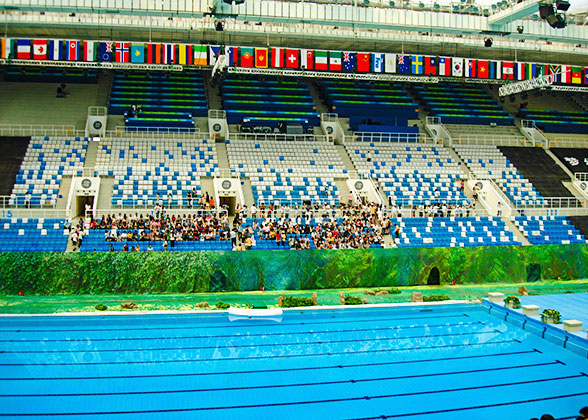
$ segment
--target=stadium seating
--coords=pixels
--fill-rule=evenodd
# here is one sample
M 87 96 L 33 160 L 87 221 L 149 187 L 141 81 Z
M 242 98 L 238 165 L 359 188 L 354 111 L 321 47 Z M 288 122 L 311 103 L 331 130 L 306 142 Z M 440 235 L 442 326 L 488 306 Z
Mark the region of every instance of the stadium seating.
M 562 216 L 518 216 L 514 218 L 514 223 L 523 233 L 528 239 L 530 243 L 534 245 L 549 244 L 564 244 L 587 243 L 586 239 L 570 221 Z
M 67 244 L 68 236 L 67 230 L 64 230 L 65 221 L 62 219 L 10 218 L 12 219 L 2 218 L 0 221 L 0 252 L 65 252 Z
M 513 234 L 499 217 L 465 217 L 459 218 L 449 217 L 417 218 L 392 218 L 392 226 L 398 224 L 401 231 L 398 247 L 402 248 L 409 247 L 455 247 L 478 246 L 511 245 L 521 245 L 514 238 Z
M 171 206 L 188 205 L 186 195 L 195 187 L 199 197 L 201 195 L 200 176 L 213 176 L 218 170 L 216 148 L 206 140 L 187 139 L 181 140 L 160 139 L 155 143 L 143 140 L 121 139 L 104 139 L 100 144 L 96 160 L 96 169 L 99 175 L 115 177 L 112 199 L 113 206 L 151 206 L 155 204 L 158 194 L 164 204 L 170 205 L 167 196 L 171 193 Z
M 154 251 L 164 251 L 163 245 L 163 241 L 119 241 L 113 242 L 105 240 L 105 233 L 110 230 L 102 229 L 91 229 L 88 234 L 83 240 L 80 249 L 81 252 L 106 252 L 110 250 L 110 245 L 112 244 L 114 251 L 122 251 L 125 244 L 135 249 L 138 244 L 141 251 L 147 251 L 150 245 Z M 231 242 L 226 240 L 221 241 L 217 238 L 216 240 L 190 241 L 168 241 L 168 251 L 231 251 Z
M 393 203 L 407 205 L 429 204 L 435 202 L 444 202 L 448 204 L 468 204 L 467 198 L 459 189 L 458 180 L 465 177 L 464 172 L 443 146 L 379 143 L 351 142 L 345 144 L 346 149 L 360 176 L 369 176 L 378 179 L 381 187 L 391 199 Z
M 538 128 L 547 132 L 558 133 L 575 133 L 588 134 L 588 118 L 585 112 L 579 111 L 570 111 L 542 109 L 521 109 L 518 115 L 521 119 L 533 120 Z
M 509 115 L 481 85 L 465 85 L 443 82 L 438 84 L 414 84 L 414 91 L 431 116 L 436 116 L 441 118 L 442 123 L 459 124 L 490 125 L 490 124 L 514 126 L 514 118 Z
M 26 67 L 26 70 L 20 67 L 10 66 L 4 71 L 4 80 L 11 82 L 44 83 L 94 84 L 98 83 L 98 70 L 90 68 L 85 69 L 75 68 L 64 68 Z
M 279 123 L 284 123 L 288 125 L 299 125 L 306 128 L 320 125 L 320 116 L 305 81 L 296 80 L 291 78 L 282 80 L 274 77 L 267 77 L 262 80 L 255 78 L 237 78 L 228 76 L 224 81 L 221 88 L 223 107 L 226 111 L 227 120 L 229 124 L 240 124 L 246 127 L 256 127 L 260 126 L 267 127 L 273 130 L 278 128 Z
M 306 201 L 335 204 L 339 203 L 340 195 L 333 178 L 338 177 L 348 178 L 340 157 L 333 144 L 328 142 L 314 141 L 281 142 L 273 141 L 227 141 L 226 143 L 231 172 L 241 177 L 250 177 L 254 199 L 257 204 L 263 203 L 268 205 L 276 203 L 292 205 L 301 204 Z
M 200 73 L 194 72 L 173 73 L 155 72 L 148 73 L 142 72 L 127 73 L 118 71 L 115 75 L 112 89 L 110 94 L 109 113 L 125 115 L 125 124 L 128 130 L 164 130 L 187 132 L 194 131 L 195 125 L 193 117 L 207 117 L 207 103 L 203 79 Z M 134 113 L 131 110 L 134 105 L 141 110 Z
M 16 179 L 10 201 L 11 205 L 17 205 L 21 206 L 25 204 L 25 198 L 27 193 L 31 195 L 31 206 L 54 206 L 58 197 L 61 180 L 64 175 L 74 175 L 81 176 L 86 154 L 88 138 L 73 138 L 47 137 L 32 137 Z
M 395 141 L 399 138 L 417 140 L 419 132 L 418 127 L 408 127 L 408 120 L 418 120 L 418 106 L 401 83 L 388 82 L 337 80 L 322 80 L 321 83 L 328 106 L 333 113 L 337 113 L 341 117 L 348 117 L 350 129 L 359 132 L 358 135 L 361 141 L 372 141 L 371 135 L 360 133 L 388 133 L 388 135 L 377 135 L 378 139 L 385 141 Z
M 505 193 L 512 202 L 516 205 L 541 204 L 543 201 L 542 197 L 528 180 L 522 176 L 518 170 L 506 158 L 496 146 L 458 145 L 454 145 L 454 149 L 478 179 L 492 179 Z

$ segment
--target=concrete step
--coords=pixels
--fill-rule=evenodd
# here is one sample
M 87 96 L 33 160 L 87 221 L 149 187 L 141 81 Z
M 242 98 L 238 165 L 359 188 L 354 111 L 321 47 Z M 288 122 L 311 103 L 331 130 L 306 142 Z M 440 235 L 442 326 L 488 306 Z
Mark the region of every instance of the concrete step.
M 56 203 L 56 209 L 65 209 L 67 205 L 67 202 L 72 181 L 72 176 L 68 175 L 62 177 L 59 190 L 58 197 Z
M 207 71 L 202 72 L 202 73 L 206 90 L 206 94 L 208 106 L 208 109 L 223 109 L 222 104 L 222 98 L 219 83 L 213 86 L 211 83 L 211 74 Z
M 201 189 L 201 193 L 203 196 L 208 192 L 209 196 L 213 197 L 214 199 L 215 195 L 214 182 L 212 177 L 201 177 L 200 180 Z
M 86 151 L 86 155 L 84 164 L 84 168 L 94 168 L 96 163 L 96 159 L 98 150 L 99 142 L 91 141 L 89 142 L 88 143 L 88 147 Z
M 460 167 L 464 172 L 467 178 L 470 179 L 474 178 L 474 174 L 471 171 L 467 165 L 460 157 L 454 149 L 452 148 L 447 147 L 446 149 L 454 160 L 460 165 Z
M 215 143 L 218 162 L 219 168 L 222 174 L 230 174 L 230 165 L 227 152 L 226 145 L 224 141 L 219 140 Z
M 344 146 L 342 145 L 335 145 L 335 147 L 339 154 L 344 165 L 344 167 L 347 171 L 351 178 L 352 177 L 357 177 L 357 171 L 352 162 Z
M 322 98 L 322 94 L 320 91 L 320 87 L 314 83 L 314 81 L 310 79 L 307 80 L 307 85 L 310 91 L 311 97 L 312 95 L 313 100 L 317 106 L 317 112 L 322 113 L 328 113 L 329 110 L 326 104 Z
M 510 219 L 506 217 L 501 218 L 514 235 L 514 238 L 519 241 L 524 245 L 531 245 L 531 244 L 528 240 L 523 234 L 514 224 Z
M 246 205 L 250 208 L 254 203 L 254 199 L 251 186 L 251 182 L 249 178 L 241 178 L 242 188 L 244 199 L 244 205 Z
M 339 192 L 340 199 L 342 199 L 346 204 L 349 191 L 349 189 L 346 178 L 335 178 L 335 184 Z
M 111 209 L 113 187 L 114 185 L 114 177 L 100 177 L 100 188 L 98 196 L 97 208 L 101 210 Z

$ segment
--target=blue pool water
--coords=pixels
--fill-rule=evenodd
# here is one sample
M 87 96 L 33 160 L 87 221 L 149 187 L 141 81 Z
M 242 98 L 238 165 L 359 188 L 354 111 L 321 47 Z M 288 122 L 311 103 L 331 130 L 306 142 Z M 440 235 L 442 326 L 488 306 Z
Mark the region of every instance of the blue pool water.
M 176 419 L 379 419 L 388 418 L 427 419 L 490 419 L 527 420 L 548 412 L 560 419 L 574 419 L 582 406 L 588 405 L 588 355 L 579 347 L 573 352 L 488 312 L 484 304 L 407 307 L 329 309 L 313 311 L 285 311 L 281 322 L 243 320 L 230 322 L 226 313 L 152 315 L 0 317 L 0 416 L 17 417 L 85 418 Z

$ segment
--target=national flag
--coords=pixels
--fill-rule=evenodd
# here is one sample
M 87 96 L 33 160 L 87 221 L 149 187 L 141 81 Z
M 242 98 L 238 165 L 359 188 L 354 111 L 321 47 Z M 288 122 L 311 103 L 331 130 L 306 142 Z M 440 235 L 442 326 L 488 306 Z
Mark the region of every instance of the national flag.
M 297 49 L 286 49 L 286 68 L 290 68 L 297 69 L 299 68 L 299 50 Z
M 336 51 L 330 51 L 329 54 L 329 70 L 334 71 L 342 71 L 341 52 L 337 51 Z
M 227 60 L 227 64 L 229 67 L 233 67 L 238 65 L 238 61 L 239 51 L 237 47 L 228 47 L 226 50 L 225 54 L 228 59 Z
M 208 46 L 208 63 L 213 66 L 215 65 L 217 60 L 220 58 L 221 54 L 221 46 L 215 45 L 217 46 Z M 195 65 L 196 63 L 196 55 L 195 57 Z M 195 56 L 196 54 L 196 49 L 195 51 Z
M 562 65 L 561 68 L 561 79 L 560 79 L 562 83 L 572 83 L 572 77 L 571 66 L 567 65 Z
M 376 73 L 379 73 L 384 71 L 384 54 L 382 53 L 372 53 L 372 71 Z
M 326 70 L 328 69 L 327 58 L 328 56 L 327 51 L 317 50 L 314 51 L 315 63 L 315 70 Z
M 451 58 L 452 66 L 452 71 L 451 75 L 455 77 L 463 77 L 464 71 L 464 59 L 462 58 Z
M 424 74 L 430 76 L 436 76 L 437 74 L 437 57 L 431 56 L 425 56 L 424 59 Z
M 175 44 L 162 44 L 162 64 L 174 64 L 175 62 Z
M 137 44 L 133 43 L 130 47 L 130 61 L 133 63 L 144 63 L 145 61 L 145 45 L 143 44 Z
M 357 56 L 355 52 L 344 52 L 343 55 L 343 70 L 349 72 L 356 70 Z
M 535 63 L 524 63 L 526 79 L 532 79 L 536 77 L 537 77 L 538 69 L 538 65 Z
M 162 60 L 162 44 L 155 44 L 149 43 L 151 44 L 147 44 L 147 55 L 146 62 L 148 63 L 161 64 Z
M 500 79 L 501 77 L 501 62 L 499 61 L 489 61 L 489 73 L 488 78 L 491 79 Z
M 515 62 L 514 65 L 514 79 L 517 80 L 525 80 L 525 63 L 519 62 Z
M 542 64 L 538 65 L 538 76 L 545 76 L 551 74 L 550 71 L 550 66 L 547 64 Z
M 396 73 L 397 59 L 395 54 L 390 53 L 386 53 L 385 56 L 385 64 L 384 69 L 386 73 Z
M 585 67 L 584 70 L 584 84 L 588 85 L 588 67 Z
M 357 53 L 357 71 L 362 72 L 369 72 L 370 70 L 370 53 Z
M 411 65 L 410 60 L 410 56 L 406 55 L 398 55 L 397 58 L 397 69 L 398 73 L 404 73 L 402 74 L 410 73 Z
M 66 59 L 69 61 L 75 61 L 79 60 L 79 41 L 72 40 L 68 40 L 67 43 L 66 55 Z
M 92 62 L 96 61 L 96 45 L 97 45 L 95 41 L 84 41 L 83 60 L 88 62 Z
M 99 53 L 99 60 L 103 62 L 112 62 L 114 57 L 114 51 L 113 42 L 108 41 L 106 42 L 100 42 Z
M 180 44 L 182 45 L 178 45 L 178 64 L 183 65 L 192 65 L 193 61 L 193 46 L 190 44 Z
M 451 58 L 447 57 L 440 57 L 439 60 L 439 75 L 442 76 L 451 76 L 452 74 Z
M 46 60 L 47 58 L 47 40 L 40 40 L 37 39 L 33 40 L 33 59 L 38 60 Z
M 240 63 L 241 67 L 253 67 L 254 63 L 254 52 L 253 48 L 247 47 L 242 47 L 244 48 L 240 48 Z
M 502 64 L 502 79 L 509 80 L 513 80 L 514 78 L 514 63 L 512 62 L 503 61 Z
M 423 74 L 424 69 L 423 66 L 423 56 L 417 55 L 413 55 L 412 58 L 412 74 L 417 75 Z
M 129 62 L 129 43 L 127 42 L 116 42 L 115 45 L 115 61 L 121 63 L 125 62 Z
M 12 39 L 8 38 L 0 38 L 0 58 L 8 59 L 11 58 L 12 46 Z
M 489 75 L 489 65 L 488 60 L 477 60 L 477 77 L 483 79 L 488 79 Z
M 272 63 L 272 67 L 277 68 L 283 68 L 284 66 L 284 48 L 275 47 L 271 49 L 272 54 L 272 58 L 271 63 Z
M 193 65 L 199 65 L 204 66 L 208 64 L 207 59 L 207 51 L 208 49 L 206 45 L 194 45 L 193 47 L 192 45 L 193 51 L 193 62 L 192 60 Z
M 559 82 L 561 81 L 561 69 L 562 71 L 561 65 L 550 65 L 550 73 L 554 75 L 554 81 Z
M 473 78 L 476 77 L 476 60 L 472 59 L 466 59 L 464 68 L 465 72 L 465 77 Z
M 63 56 L 62 41 L 60 40 L 49 40 L 48 43 L 48 49 L 47 47 L 48 55 L 48 59 L 51 60 L 55 61 L 59 61 L 63 60 Z
M 17 42 L 17 59 L 31 59 L 31 42 L 30 40 L 18 39 Z
M 572 76 L 571 76 L 573 85 L 574 84 L 581 84 L 582 82 L 582 68 L 578 66 L 574 66 L 571 68 L 571 72 Z
M 304 49 L 300 51 L 301 68 L 303 69 L 310 70 L 314 69 L 314 51 L 312 50 L 308 50 Z
M 267 68 L 269 63 L 268 56 L 268 49 L 266 48 L 255 48 L 255 67 L 260 68 Z

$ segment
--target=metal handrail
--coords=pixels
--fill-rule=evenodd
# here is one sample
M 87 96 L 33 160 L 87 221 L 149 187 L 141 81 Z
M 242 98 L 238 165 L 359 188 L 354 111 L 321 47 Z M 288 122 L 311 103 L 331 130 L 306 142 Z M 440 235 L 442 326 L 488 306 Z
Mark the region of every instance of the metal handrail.
M 570 148 L 588 148 L 588 136 L 583 138 L 581 137 L 575 137 L 571 138 L 567 137 L 556 137 L 552 140 L 549 141 L 549 148 L 555 147 Z
M 458 145 L 462 144 L 475 145 L 495 145 L 527 147 L 533 147 L 532 143 L 528 141 L 525 137 L 510 136 L 502 137 L 494 135 L 481 135 L 459 134 L 452 136 L 453 144 Z
M 302 134 L 261 133 L 227 133 L 227 139 L 232 140 L 243 140 L 266 141 L 327 141 L 332 142 L 326 135 Z
M 336 113 L 321 113 L 321 121 L 326 122 L 338 122 L 338 114 Z
M 577 172 L 573 174 L 578 181 L 583 182 L 588 181 L 588 172 Z
M 529 203 L 522 203 L 521 200 L 515 200 L 514 204 L 515 204 L 517 210 L 520 209 L 545 208 L 581 208 L 585 207 L 585 202 L 577 198 L 573 197 L 544 197 L 544 198 L 533 200 Z
M 356 142 L 360 138 L 364 141 L 380 142 L 393 143 L 434 143 L 433 139 L 429 138 L 426 136 L 420 134 L 410 133 L 397 133 L 375 132 L 353 132 L 353 138 Z

